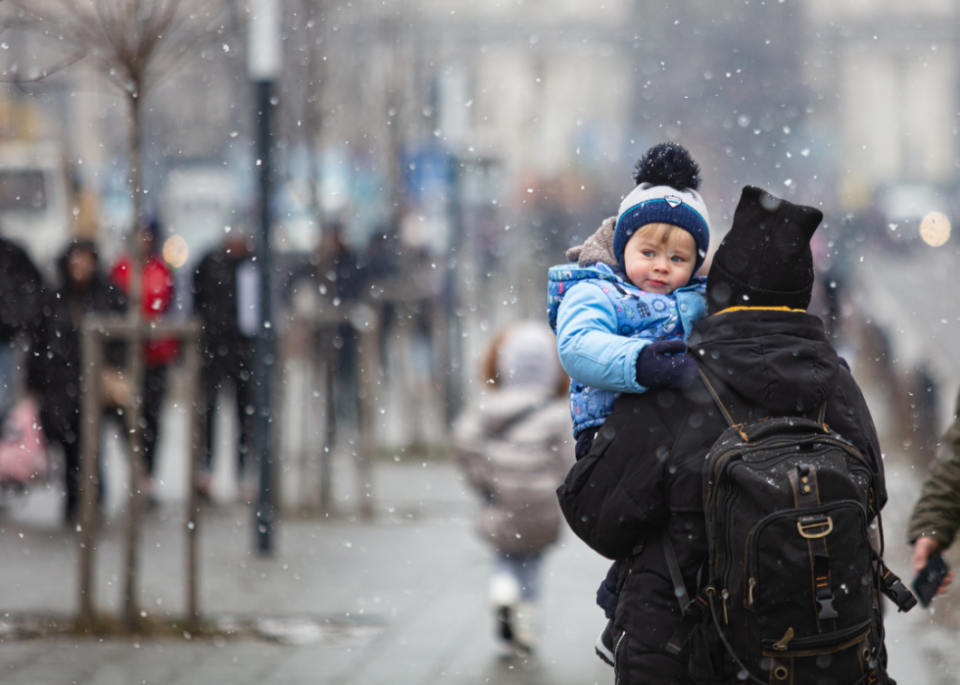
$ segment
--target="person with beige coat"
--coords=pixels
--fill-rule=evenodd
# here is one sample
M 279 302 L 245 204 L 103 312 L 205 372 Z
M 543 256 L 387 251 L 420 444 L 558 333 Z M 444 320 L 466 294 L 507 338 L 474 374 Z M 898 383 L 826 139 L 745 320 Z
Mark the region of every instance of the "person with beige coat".
M 574 462 L 574 443 L 569 430 L 569 408 L 565 397 L 569 381 L 559 365 L 554 335 L 544 323 L 528 321 L 507 326 L 491 343 L 479 373 L 485 389 L 477 402 L 459 417 L 453 430 L 457 457 L 470 483 L 481 496 L 482 504 L 477 523 L 478 534 L 496 551 L 489 595 L 497 636 L 510 651 L 531 652 L 535 644 L 535 606 L 539 591 L 539 575 L 544 550 L 558 539 L 562 522 L 555 491 Z

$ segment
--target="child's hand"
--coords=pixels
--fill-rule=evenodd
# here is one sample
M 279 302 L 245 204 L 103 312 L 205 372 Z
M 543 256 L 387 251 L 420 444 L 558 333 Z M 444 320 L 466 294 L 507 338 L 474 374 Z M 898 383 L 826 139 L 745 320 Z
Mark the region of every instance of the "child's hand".
M 667 340 L 654 342 L 644 347 L 637 359 L 636 370 L 637 383 L 648 388 L 663 388 L 682 389 L 692 386 L 698 378 L 698 369 L 696 361 L 686 353 L 688 346 L 681 340 Z

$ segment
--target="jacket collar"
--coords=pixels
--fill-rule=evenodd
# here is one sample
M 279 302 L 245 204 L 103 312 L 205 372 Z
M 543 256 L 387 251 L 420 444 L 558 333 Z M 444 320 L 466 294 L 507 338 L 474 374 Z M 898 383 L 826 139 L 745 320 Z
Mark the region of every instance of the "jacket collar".
M 822 404 L 833 392 L 839 377 L 839 364 L 836 352 L 827 340 L 821 320 L 805 312 L 759 309 L 747 309 L 716 314 L 695 324 L 687 345 L 701 363 L 747 399 L 778 414 L 802 413 Z

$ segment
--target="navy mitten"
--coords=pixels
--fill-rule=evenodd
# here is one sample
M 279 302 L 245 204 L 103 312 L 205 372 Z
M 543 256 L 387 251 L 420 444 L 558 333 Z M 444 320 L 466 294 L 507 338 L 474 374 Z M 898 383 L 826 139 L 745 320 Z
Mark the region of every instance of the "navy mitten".
M 653 342 L 643 348 L 638 357 L 636 365 L 636 378 L 638 383 L 648 388 L 661 388 L 682 389 L 692 386 L 698 378 L 698 369 L 696 361 L 686 353 L 687 347 L 684 341 L 677 339 Z
M 606 618 L 611 619 L 615 618 L 616 610 L 619 600 L 620 589 L 619 588 L 619 577 L 622 560 L 616 560 L 609 569 L 606 577 L 598 589 L 596 603 L 604 610 Z

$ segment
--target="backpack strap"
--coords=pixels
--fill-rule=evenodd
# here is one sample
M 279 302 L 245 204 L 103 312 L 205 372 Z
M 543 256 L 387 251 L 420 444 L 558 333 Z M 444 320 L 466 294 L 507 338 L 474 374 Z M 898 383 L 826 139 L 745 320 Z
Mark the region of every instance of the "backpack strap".
M 531 405 L 509 419 L 496 430 L 490 436 L 496 439 L 501 439 L 513 428 L 531 416 L 550 405 L 554 401 L 552 398 Z
M 666 528 L 661 532 L 661 539 L 667 565 L 675 590 L 675 594 L 678 600 L 680 606 L 681 612 L 685 612 L 691 601 L 688 594 L 675 551 Z
M 698 363 L 700 378 L 723 416 L 730 426 L 734 426 L 758 421 L 769 416 L 769 412 L 761 407 L 750 402 L 743 397 L 702 364 Z
M 675 656 L 681 653 L 697 625 L 709 609 L 708 600 L 706 593 L 701 593 L 690 603 L 684 612 L 682 620 L 669 640 L 666 647 L 666 651 Z
M 668 652 L 676 656 L 683 650 L 697 624 L 701 619 L 708 607 L 706 600 L 702 594 L 692 601 L 689 597 L 672 541 L 665 527 L 660 536 L 667 565 L 683 617 L 674 633 L 669 640 L 666 648 Z

